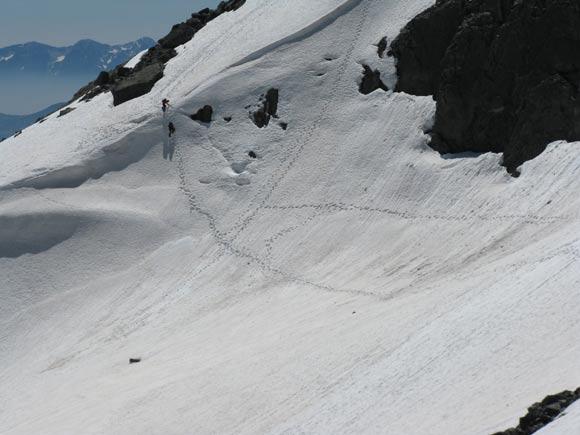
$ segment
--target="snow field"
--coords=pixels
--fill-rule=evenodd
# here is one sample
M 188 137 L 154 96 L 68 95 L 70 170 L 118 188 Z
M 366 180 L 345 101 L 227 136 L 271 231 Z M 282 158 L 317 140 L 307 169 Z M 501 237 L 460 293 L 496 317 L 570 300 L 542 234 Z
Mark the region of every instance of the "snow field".
M 520 179 L 509 178 L 496 155 L 441 157 L 426 145 L 435 107 L 431 99 L 379 91 L 364 97 L 357 92 L 363 62 L 382 69 L 388 83 L 395 82 L 392 60 L 379 60 L 374 46 L 385 34 L 391 40 L 408 20 L 432 1 L 249 1 L 237 12 L 219 17 L 182 48 L 150 95 L 112 109 L 109 95 L 100 96 L 64 117 L 49 120 L 2 144 L 0 219 L 33 219 L 40 252 L 0 258 L 0 387 L 0 434 L 225 434 L 367 433 L 400 435 L 489 434 L 515 425 L 527 407 L 548 394 L 579 386 L 580 253 L 577 175 L 580 163 L 578 144 L 554 143 L 541 157 L 524 165 Z M 248 109 L 271 87 L 280 89 L 280 120 L 290 124 L 286 132 L 273 122 L 266 129 L 257 129 L 248 118 Z M 578 407 L 543 431 L 569 435 Z M 187 118 L 205 104 L 214 106 L 214 122 L 207 126 Z M 173 163 L 161 159 L 163 143 L 176 146 Z M 164 119 L 157 102 L 166 95 L 174 106 Z M 177 135 L 169 140 L 164 129 L 171 119 Z M 128 365 L 129 357 L 142 357 L 141 364 Z M 4 243 L 19 229 L 1 233 Z M 10 189 L 25 180 L 27 188 Z

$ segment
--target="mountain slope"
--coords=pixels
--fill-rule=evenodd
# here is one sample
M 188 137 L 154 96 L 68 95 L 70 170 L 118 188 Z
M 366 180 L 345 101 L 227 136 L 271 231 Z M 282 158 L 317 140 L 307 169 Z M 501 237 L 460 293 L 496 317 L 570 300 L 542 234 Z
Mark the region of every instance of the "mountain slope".
M 39 112 L 29 115 L 9 115 L 0 113 L 0 138 L 8 137 L 16 132 L 25 128 L 37 121 L 38 119 L 43 117 L 52 113 L 64 105 L 66 103 L 57 103 Z
M 358 91 L 365 64 L 378 71 L 391 90 L 396 82 L 394 60 L 379 58 L 376 45 L 385 35 L 390 42 L 410 19 L 433 3 L 429 0 L 286 0 L 249 0 L 238 11 L 217 17 L 181 48 L 150 93 L 115 108 L 110 93 L 70 104 L 74 110 L 62 118 L 55 115 L 0 144 L 0 421 L 0 434 L 346 433 L 487 435 L 514 425 L 529 405 L 548 394 L 580 386 L 579 358 L 580 262 L 578 179 L 580 160 L 578 144 L 555 142 L 539 158 L 525 163 L 517 180 L 506 174 L 495 154 L 443 157 L 427 146 L 436 106 L 431 98 L 377 90 L 365 96 Z M 277 118 L 259 129 L 250 117 L 270 88 L 279 90 Z M 207 104 L 213 107 L 212 123 L 195 122 L 189 117 Z M 158 107 L 165 96 L 172 104 L 165 116 Z M 164 149 L 174 151 L 173 161 L 163 160 Z M 168 138 L 168 122 L 173 122 L 177 133 Z

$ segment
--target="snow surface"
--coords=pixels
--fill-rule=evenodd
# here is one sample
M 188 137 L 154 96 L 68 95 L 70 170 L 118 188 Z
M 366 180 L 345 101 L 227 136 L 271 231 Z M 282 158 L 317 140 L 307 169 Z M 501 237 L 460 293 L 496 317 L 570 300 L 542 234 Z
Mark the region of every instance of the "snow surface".
M 384 36 L 392 40 L 407 21 L 431 4 L 433 0 L 250 0 L 238 11 L 220 16 L 182 47 L 150 94 L 114 108 L 110 93 L 70 105 L 77 110 L 59 118 L 57 113 L 0 144 L 0 434 L 307 434 L 486 435 L 515 425 L 528 406 L 549 394 L 580 386 L 580 281 L 579 144 L 554 142 L 542 156 L 523 165 L 521 178 L 508 177 L 496 154 L 443 158 L 426 145 L 435 109 L 433 99 L 379 91 L 363 97 L 357 90 L 364 62 L 381 69 L 390 85 L 396 81 L 392 59 L 378 59 L 376 43 Z M 271 86 L 280 89 L 280 120 L 290 125 L 285 132 L 274 119 L 268 128 L 257 129 L 247 112 Z M 194 122 L 187 116 L 209 103 L 215 109 L 212 125 Z M 176 148 L 173 162 L 161 159 L 162 148 Z M 164 118 L 159 103 L 166 96 L 173 106 Z M 167 123 L 174 122 L 177 135 L 167 138 Z M 549 435 L 570 434 L 554 425 Z M 132 357 L 143 358 L 139 364 L 127 364 Z
M 0 62 L 4 61 L 8 61 L 12 59 L 14 56 L 14 54 L 11 54 L 7 56 L 0 57 Z

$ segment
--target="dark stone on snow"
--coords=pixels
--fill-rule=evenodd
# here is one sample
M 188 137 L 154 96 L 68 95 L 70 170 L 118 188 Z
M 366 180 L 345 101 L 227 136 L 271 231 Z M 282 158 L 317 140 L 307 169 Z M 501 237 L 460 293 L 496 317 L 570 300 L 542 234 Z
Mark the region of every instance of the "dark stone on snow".
M 270 115 L 268 115 L 263 107 L 261 107 L 253 113 L 252 116 L 254 122 L 257 127 L 262 128 L 266 127 L 269 123 L 270 119 Z
M 228 123 L 232 121 L 232 117 L 228 116 L 223 118 L 225 122 L 229 122 Z
M 516 176 L 518 166 L 542 153 L 548 143 L 558 140 L 580 141 L 580 3 L 568 0 L 530 0 L 526 1 L 504 0 L 438 0 L 436 4 L 419 15 L 408 24 L 392 44 L 390 52 L 397 58 L 397 70 L 399 78 L 396 90 L 416 95 L 433 95 L 438 102 L 431 146 L 441 153 L 472 152 L 504 152 L 503 165 Z
M 200 109 L 194 114 L 189 117 L 193 120 L 198 121 L 206 123 L 210 123 L 212 120 L 213 113 L 213 109 L 211 105 L 206 105 L 201 109 Z
M 284 122 L 280 122 L 279 125 L 284 131 L 286 131 L 288 127 L 288 123 Z
M 387 37 L 383 37 L 378 44 L 378 56 L 381 58 L 383 58 L 388 46 L 388 39 Z
M 69 107 L 60 111 L 58 116 L 56 117 L 61 117 L 66 115 L 75 110 L 75 108 L 73 107 Z
M 261 128 L 268 126 L 270 121 L 271 117 L 277 118 L 277 114 L 279 101 L 279 93 L 278 89 L 270 88 L 265 96 L 261 96 L 261 104 L 256 111 L 250 113 L 255 125 Z
M 129 364 L 133 364 L 141 362 L 141 358 L 130 358 L 129 360 Z
M 571 404 L 580 399 L 580 387 L 575 391 L 565 391 L 558 394 L 548 396 L 540 402 L 534 404 L 528 409 L 528 413 L 520 419 L 519 424 L 516 428 L 512 428 L 502 432 L 498 432 L 492 435 L 531 435 L 543 428 L 553 421 L 565 411 Z
M 249 151 L 249 154 L 248 152 L 249 157 L 253 159 L 257 158 L 257 156 L 255 152 L 253 151 Z
M 373 92 L 378 89 L 381 89 L 385 91 L 389 90 L 387 86 L 382 82 L 379 70 L 373 70 L 367 65 L 363 65 L 363 77 L 360 84 L 359 90 L 362 94 L 367 95 Z
M 264 100 L 264 105 L 266 113 L 267 113 L 274 117 L 277 117 L 278 106 L 279 100 L 279 93 L 278 89 L 272 89 L 274 88 L 268 90 Z

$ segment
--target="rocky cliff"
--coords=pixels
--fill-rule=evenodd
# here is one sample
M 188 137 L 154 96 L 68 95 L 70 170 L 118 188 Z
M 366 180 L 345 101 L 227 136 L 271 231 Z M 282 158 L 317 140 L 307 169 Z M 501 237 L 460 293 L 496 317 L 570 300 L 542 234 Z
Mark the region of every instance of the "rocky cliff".
M 470 0 L 438 0 L 436 4 L 410 21 L 391 46 L 390 54 L 396 56 L 399 79 L 397 90 L 417 95 L 433 95 L 437 102 L 436 120 L 432 133 L 432 147 L 441 153 L 476 152 L 503 152 L 505 165 L 510 173 L 518 175 L 518 166 L 543 152 L 548 143 L 558 140 L 580 140 L 580 3 L 572 0 Z

